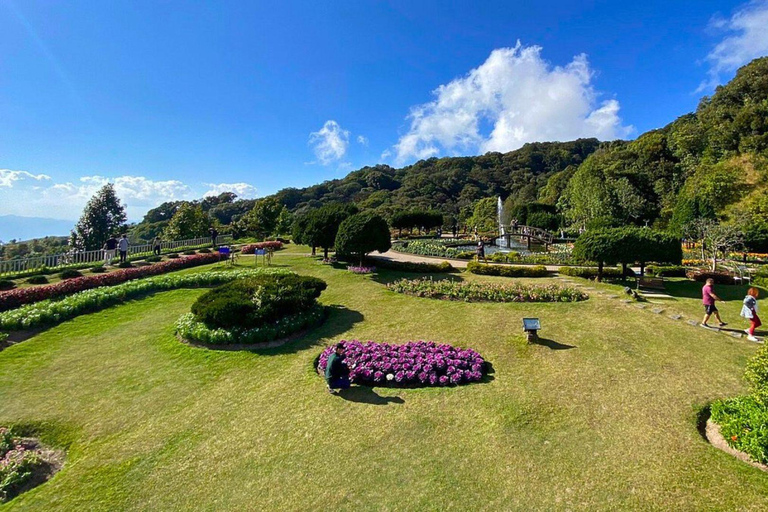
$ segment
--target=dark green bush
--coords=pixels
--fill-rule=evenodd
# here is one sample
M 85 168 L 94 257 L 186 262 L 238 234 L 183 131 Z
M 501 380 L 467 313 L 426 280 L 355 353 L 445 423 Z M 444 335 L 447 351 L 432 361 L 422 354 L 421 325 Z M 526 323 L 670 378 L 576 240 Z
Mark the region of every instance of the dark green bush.
M 438 263 L 416 262 L 407 262 L 391 260 L 375 259 L 375 265 L 377 268 L 381 268 L 407 272 L 428 273 L 440 273 L 451 272 L 455 270 L 453 266 L 449 262 L 445 261 Z
M 545 266 L 540 265 L 536 266 L 514 266 L 494 265 L 482 264 L 471 260 L 467 265 L 467 270 L 471 273 L 481 275 L 485 275 L 509 277 L 547 277 L 549 274 Z
M 0 291 L 13 290 L 16 286 L 15 282 L 10 280 L 0 280 Z
M 699 282 L 705 282 L 709 278 L 713 279 L 715 284 L 731 285 L 735 284 L 734 277 L 726 273 L 716 272 L 704 272 L 696 270 L 690 270 L 686 272 L 686 278 Z
M 177 253 L 169 253 L 168 255 L 167 253 L 167 258 L 172 259 L 176 259 L 180 257 L 181 256 Z
M 107 272 L 107 269 L 103 266 L 94 266 L 96 267 L 92 267 L 90 270 L 91 273 L 103 273 Z
M 196 252 L 203 254 L 207 254 L 211 253 L 211 250 L 207 248 L 204 248 L 200 249 Z
M 686 268 L 682 266 L 670 266 L 648 265 L 645 270 L 647 274 L 651 276 L 664 277 L 686 277 Z
M 73 269 L 66 269 L 64 270 L 58 274 L 60 279 L 64 280 L 67 279 L 71 279 L 75 278 L 82 277 L 82 273 L 80 271 Z
M 768 346 L 763 345 L 748 362 L 745 372 L 745 378 L 750 384 L 752 394 L 768 406 Z
M 562 275 L 585 278 L 586 279 L 595 279 L 598 275 L 598 269 L 593 267 L 572 267 L 564 266 L 559 268 L 558 272 Z M 622 274 L 621 270 L 617 268 L 603 268 L 603 277 L 612 278 L 621 278 Z
M 47 278 L 45 276 L 41 275 L 35 275 L 37 276 L 32 276 L 28 278 L 25 282 L 29 284 L 46 284 L 49 282 Z
M 162 257 L 158 255 L 154 255 L 144 258 L 144 261 L 152 263 L 159 262 L 162 260 Z
M 132 268 L 133 266 L 133 264 L 131 262 L 127 261 L 120 263 L 118 265 L 119 268 Z
M 768 408 L 765 403 L 750 395 L 714 402 L 711 407 L 711 418 L 720 428 L 720 432 L 731 446 L 748 454 L 756 461 L 762 463 L 768 462 Z
M 317 278 L 292 274 L 265 275 L 231 282 L 208 292 L 198 298 L 191 308 L 196 320 L 203 322 L 210 328 L 255 328 L 289 315 L 308 309 L 316 304 L 316 299 L 327 286 L 323 280 Z
M 192 250 L 185 250 L 187 251 L 183 251 L 182 254 L 187 255 L 192 255 L 196 254 L 196 251 Z

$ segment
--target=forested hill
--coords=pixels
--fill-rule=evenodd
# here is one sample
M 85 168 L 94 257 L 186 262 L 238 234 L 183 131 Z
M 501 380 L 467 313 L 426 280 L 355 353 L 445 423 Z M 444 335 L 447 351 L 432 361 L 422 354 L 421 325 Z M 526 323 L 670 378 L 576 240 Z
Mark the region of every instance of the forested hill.
M 599 147 L 598 139 L 580 139 L 572 142 L 530 143 L 515 151 L 504 153 L 492 152 L 481 156 L 432 158 L 398 169 L 383 165 L 362 168 L 349 174 L 344 178 L 301 189 L 291 188 L 280 190 L 274 197 L 290 209 L 300 211 L 334 201 L 355 202 L 361 209 L 375 209 L 386 216 L 403 209 L 436 209 L 448 216 L 459 218 L 470 216 L 475 202 L 482 198 L 500 196 L 516 202 L 537 201 L 541 192 L 543 201 L 554 205 L 562 188 L 555 179 L 547 186 L 553 176 L 573 173 L 580 164 Z

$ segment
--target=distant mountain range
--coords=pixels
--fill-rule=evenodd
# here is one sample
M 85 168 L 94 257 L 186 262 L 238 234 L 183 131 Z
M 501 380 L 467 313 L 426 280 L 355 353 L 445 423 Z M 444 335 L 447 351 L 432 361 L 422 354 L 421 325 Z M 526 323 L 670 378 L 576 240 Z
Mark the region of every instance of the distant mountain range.
M 0 215 L 0 241 L 7 242 L 13 239 L 20 240 L 28 240 L 34 238 L 41 238 L 47 236 L 61 236 L 68 235 L 76 221 L 72 221 L 56 219 L 36 217 L 26 217 L 14 215 Z

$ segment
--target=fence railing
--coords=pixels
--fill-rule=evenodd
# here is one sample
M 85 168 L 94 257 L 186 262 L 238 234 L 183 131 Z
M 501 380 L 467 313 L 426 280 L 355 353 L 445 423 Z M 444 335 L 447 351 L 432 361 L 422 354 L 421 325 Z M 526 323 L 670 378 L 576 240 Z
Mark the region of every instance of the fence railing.
M 104 262 L 107 257 L 106 251 L 102 249 L 87 251 L 71 251 L 64 253 L 0 261 L 0 276 L 45 269 L 51 270 Z M 209 245 L 213 242 L 209 236 L 184 240 L 164 241 L 160 243 L 161 253 L 171 252 L 175 249 L 199 246 Z M 129 244 L 128 257 L 147 256 L 152 255 L 154 251 L 154 243 Z M 232 235 L 218 235 L 217 244 L 226 244 L 232 242 Z M 113 252 L 116 257 L 118 250 Z

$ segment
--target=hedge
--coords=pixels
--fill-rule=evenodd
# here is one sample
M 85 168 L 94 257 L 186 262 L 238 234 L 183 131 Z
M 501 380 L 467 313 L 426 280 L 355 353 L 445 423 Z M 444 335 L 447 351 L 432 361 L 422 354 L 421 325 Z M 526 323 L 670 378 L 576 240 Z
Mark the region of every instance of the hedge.
M 438 263 L 416 262 L 407 262 L 391 260 L 377 259 L 376 258 L 375 263 L 378 268 L 382 268 L 399 271 L 421 273 L 442 273 L 453 272 L 455 269 L 449 262 L 445 261 Z
M 690 270 L 686 272 L 686 278 L 699 282 L 704 282 L 708 279 L 713 279 L 715 284 L 734 285 L 735 281 L 732 275 L 719 272 L 710 272 L 694 270 Z
M 670 266 L 648 265 L 645 270 L 647 274 L 651 276 L 666 277 L 686 277 L 686 268 L 683 266 Z
M 467 271 L 474 274 L 495 276 L 512 277 L 547 277 L 549 273 L 545 266 L 541 265 L 535 266 L 516 266 L 494 265 L 482 264 L 478 262 L 470 261 L 467 265 Z
M 594 267 L 572 267 L 564 266 L 559 268 L 558 272 L 563 275 L 588 279 L 595 279 L 598 275 L 598 269 Z M 622 273 L 621 269 L 613 268 L 603 268 L 603 277 L 616 278 L 622 278 Z

